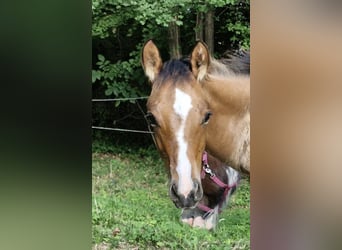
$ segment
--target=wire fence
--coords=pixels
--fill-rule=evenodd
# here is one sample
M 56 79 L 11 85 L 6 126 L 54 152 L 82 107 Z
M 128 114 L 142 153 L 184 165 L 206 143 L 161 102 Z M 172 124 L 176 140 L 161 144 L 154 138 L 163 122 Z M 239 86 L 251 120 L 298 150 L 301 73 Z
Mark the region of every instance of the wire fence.
M 153 134 L 153 132 L 152 131 L 148 131 L 134 130 L 127 129 L 117 128 L 101 127 L 96 126 L 92 126 L 93 129 L 105 130 L 120 131 L 125 132 L 129 132 L 140 133 Z
M 148 97 L 149 96 L 144 96 L 142 97 L 138 97 L 122 98 L 106 99 L 92 99 L 93 102 L 104 102 L 119 101 L 137 100 L 142 99 L 147 99 Z
M 115 131 L 127 132 L 138 133 L 149 134 L 153 134 L 153 132 L 151 130 L 147 131 L 137 130 L 131 129 L 115 128 L 96 126 L 92 126 L 92 129 L 104 130 Z M 137 97 L 123 98 L 105 99 L 92 99 L 92 102 L 102 102 L 119 101 L 123 101 L 136 100 L 147 99 L 148 97 L 149 96 L 144 96 L 142 97 Z M 141 107 L 138 102 L 135 102 L 145 118 L 145 114 L 146 115 Z

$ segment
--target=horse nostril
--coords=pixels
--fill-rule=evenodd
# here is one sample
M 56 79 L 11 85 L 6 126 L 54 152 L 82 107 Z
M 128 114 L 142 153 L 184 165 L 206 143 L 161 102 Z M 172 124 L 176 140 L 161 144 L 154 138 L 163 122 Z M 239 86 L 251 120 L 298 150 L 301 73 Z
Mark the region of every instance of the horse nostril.
M 177 196 L 177 187 L 175 183 L 172 183 L 170 189 L 170 193 L 171 197 L 176 198 L 177 198 L 178 194 Z
M 199 181 L 195 180 L 193 180 L 193 186 L 190 192 L 189 192 L 187 196 L 178 193 L 178 187 L 177 183 L 172 181 L 170 185 L 169 192 L 170 197 L 176 206 L 176 207 L 189 208 L 193 207 L 197 202 L 201 200 L 203 196 L 203 192 L 202 187 Z
M 177 194 L 177 189 L 176 184 L 173 184 L 172 187 L 173 192 L 176 194 Z

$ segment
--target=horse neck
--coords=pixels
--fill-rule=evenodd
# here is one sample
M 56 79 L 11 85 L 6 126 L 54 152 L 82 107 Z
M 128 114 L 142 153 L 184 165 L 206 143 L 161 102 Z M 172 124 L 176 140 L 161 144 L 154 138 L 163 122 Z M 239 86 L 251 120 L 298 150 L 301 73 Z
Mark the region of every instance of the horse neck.
M 238 169 L 242 168 L 249 173 L 249 130 L 250 117 L 249 113 L 250 99 L 250 86 L 248 77 L 233 77 L 226 79 L 216 77 L 218 78 L 211 78 L 202 85 L 211 111 L 213 112 L 213 116 L 208 125 L 207 134 L 207 150 L 222 161 L 230 164 L 233 168 Z
M 249 76 L 233 76 L 226 78 L 218 76 L 210 76 L 203 82 L 202 86 L 207 100 L 211 105 L 209 106 L 219 106 L 222 108 L 229 108 L 234 109 L 238 113 L 245 112 L 249 110 L 250 98 L 250 80 Z

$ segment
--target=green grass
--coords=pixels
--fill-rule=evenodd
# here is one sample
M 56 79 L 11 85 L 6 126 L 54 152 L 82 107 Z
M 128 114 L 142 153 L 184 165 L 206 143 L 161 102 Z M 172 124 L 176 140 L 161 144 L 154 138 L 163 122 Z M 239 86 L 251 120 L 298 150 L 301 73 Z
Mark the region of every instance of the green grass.
M 233 196 L 228 206 L 220 216 L 220 221 L 216 230 L 211 232 L 201 229 L 192 228 L 179 222 L 180 210 L 175 207 L 168 196 L 168 181 L 164 166 L 156 150 L 152 149 L 128 150 L 114 150 L 110 153 L 93 153 L 92 196 L 92 222 L 93 226 L 92 237 L 93 250 L 98 249 L 229 249 L 250 249 L 249 187 L 249 183 L 246 179 L 241 181 L 241 185 Z

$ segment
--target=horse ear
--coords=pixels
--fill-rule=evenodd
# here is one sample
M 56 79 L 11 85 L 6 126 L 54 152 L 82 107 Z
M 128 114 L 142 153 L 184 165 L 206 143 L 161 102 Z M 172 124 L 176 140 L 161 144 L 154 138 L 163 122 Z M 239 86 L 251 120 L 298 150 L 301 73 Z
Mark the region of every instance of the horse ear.
M 151 39 L 147 42 L 146 42 L 143 48 L 142 52 L 141 61 L 144 71 L 146 75 L 152 83 L 156 78 L 160 71 L 162 66 L 162 60 L 158 49 Z
M 210 62 L 210 58 L 209 51 L 206 44 L 200 41 L 199 41 L 192 51 L 190 61 L 191 61 L 192 71 L 195 77 L 200 81 L 204 78 L 207 73 L 208 67 Z

